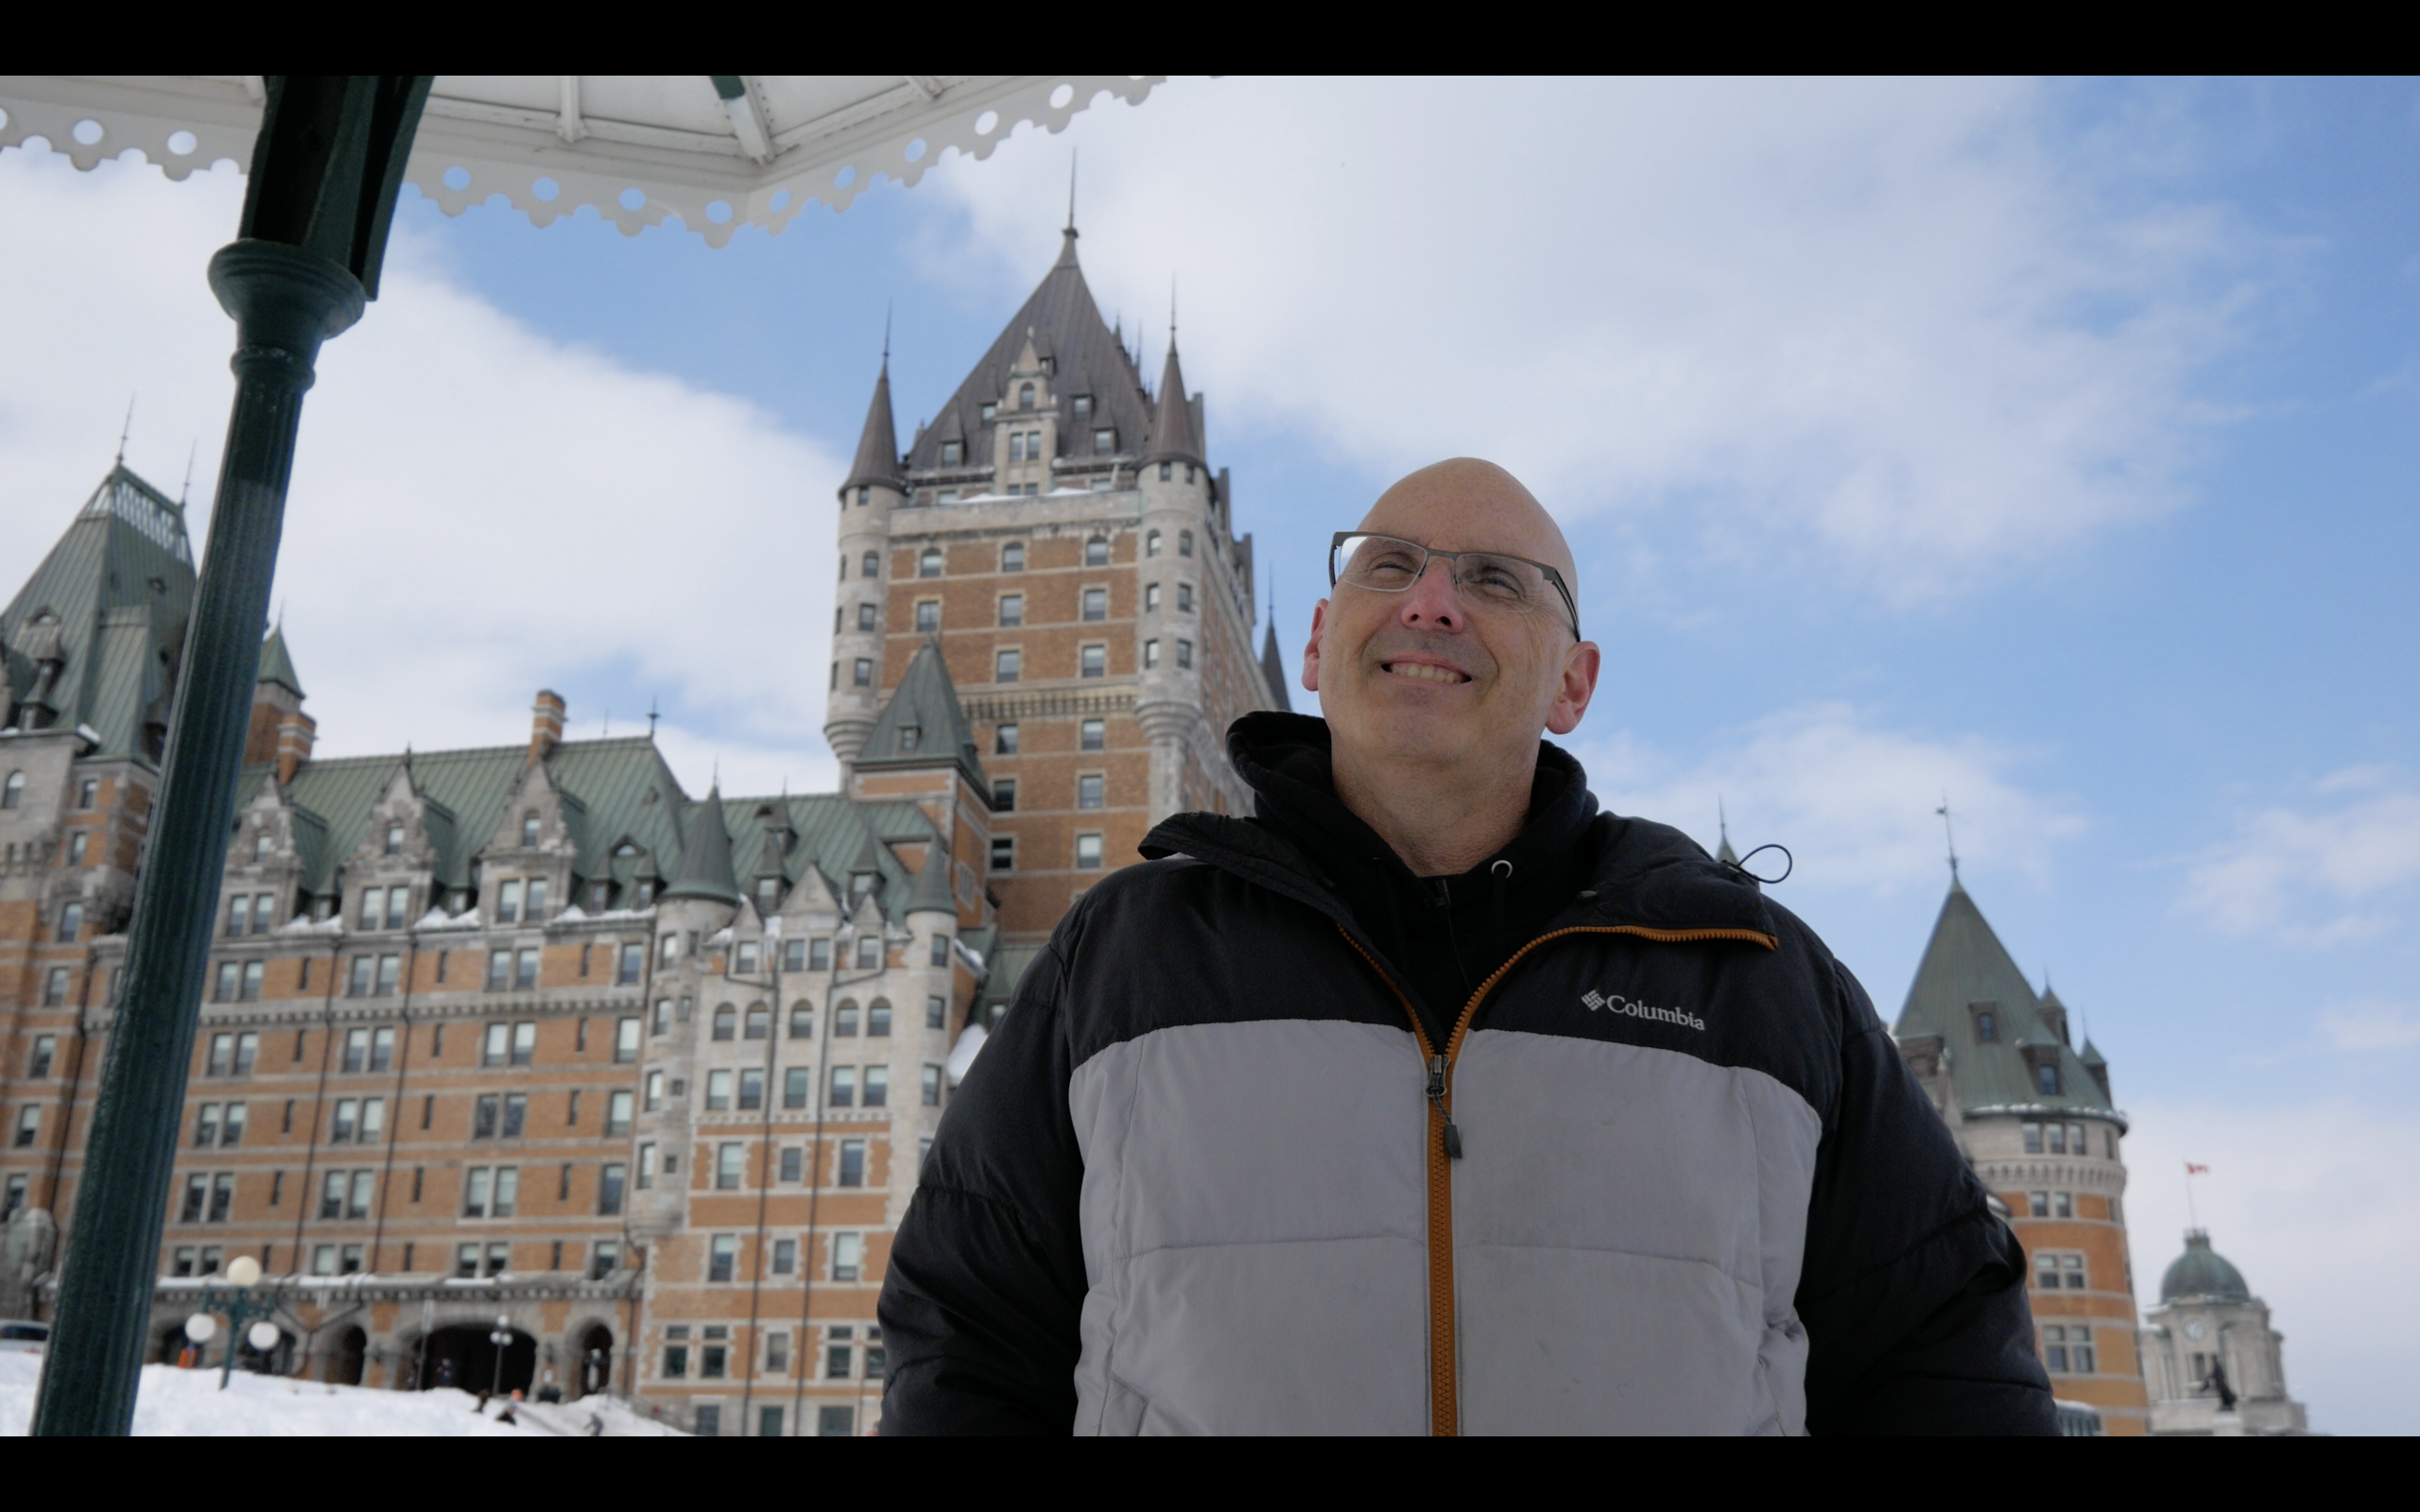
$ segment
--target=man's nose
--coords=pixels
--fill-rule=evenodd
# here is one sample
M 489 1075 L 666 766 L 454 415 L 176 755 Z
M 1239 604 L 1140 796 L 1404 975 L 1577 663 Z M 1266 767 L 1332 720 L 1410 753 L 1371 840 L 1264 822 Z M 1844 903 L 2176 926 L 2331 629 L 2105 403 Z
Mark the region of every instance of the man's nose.
M 1466 627 L 1463 607 L 1453 580 L 1451 562 L 1433 558 L 1425 567 L 1419 578 L 1405 593 L 1398 621 L 1409 627 L 1419 627 L 1456 633 Z

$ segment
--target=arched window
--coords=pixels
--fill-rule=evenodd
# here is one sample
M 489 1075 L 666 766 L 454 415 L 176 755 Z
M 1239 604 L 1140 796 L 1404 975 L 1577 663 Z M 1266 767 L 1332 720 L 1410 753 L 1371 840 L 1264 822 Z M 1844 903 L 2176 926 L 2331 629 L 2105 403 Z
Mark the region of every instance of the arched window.
M 1104 538 L 1097 537 L 1085 541 L 1084 565 L 1091 567 L 1107 565 L 1109 561 L 1109 541 Z
M 856 1037 L 858 1032 L 858 1006 L 853 1000 L 844 1000 L 834 1010 L 831 1033 L 835 1037 Z
M 752 1040 L 763 1040 L 769 1037 L 770 1013 L 766 1006 L 760 1004 L 751 1005 L 746 1012 L 744 1033 L 746 1039 Z
M 14 809 L 20 806 L 25 784 L 25 774 L 20 770 L 9 773 L 4 782 L 0 782 L 0 809 Z
M 861 558 L 861 576 L 871 578 L 878 576 L 880 568 L 879 554 L 874 551 L 866 551 Z
M 83 922 L 83 906 L 78 902 L 69 902 L 61 909 L 56 939 L 60 943 L 74 943 L 78 938 Z
M 1157 557 L 1161 553 L 1162 532 L 1154 527 L 1147 532 L 1146 541 L 1146 557 Z
M 867 1033 L 869 1037 L 889 1037 L 891 1032 L 891 1005 L 887 999 L 876 998 L 868 1007 Z
M 1024 543 L 1019 541 L 1011 541 L 1005 544 L 1001 549 L 1000 570 L 1004 572 L 1022 572 L 1026 565 L 1026 549 Z
M 1028 383 L 1020 386 L 1018 400 L 1018 408 L 1022 411 L 1031 411 L 1035 406 L 1035 387 Z
M 736 1010 L 734 1005 L 726 1003 L 717 1006 L 713 1014 L 711 1036 L 715 1041 L 728 1041 L 735 1039 L 736 1024 Z

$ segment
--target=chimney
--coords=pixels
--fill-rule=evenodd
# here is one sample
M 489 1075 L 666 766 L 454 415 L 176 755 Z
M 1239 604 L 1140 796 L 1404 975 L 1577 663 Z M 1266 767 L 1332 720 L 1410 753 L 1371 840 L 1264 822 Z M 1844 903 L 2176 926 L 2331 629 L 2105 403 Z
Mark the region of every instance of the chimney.
M 275 757 L 279 783 L 290 783 L 301 766 L 310 759 L 315 738 L 316 723 L 309 715 L 297 712 L 284 716 L 277 729 Z
M 527 764 L 535 764 L 544 760 L 562 741 L 565 723 L 566 706 L 563 697 L 550 690 L 540 690 L 533 705 L 533 721 Z

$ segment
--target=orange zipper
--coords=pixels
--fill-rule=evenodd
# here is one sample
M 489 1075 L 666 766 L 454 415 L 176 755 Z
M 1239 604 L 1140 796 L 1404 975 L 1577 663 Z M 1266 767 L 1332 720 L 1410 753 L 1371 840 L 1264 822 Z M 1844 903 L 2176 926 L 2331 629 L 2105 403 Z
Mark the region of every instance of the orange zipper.
M 1488 993 L 1526 955 L 1543 944 L 1566 936 L 1583 934 L 1629 935 L 1666 944 L 1734 939 L 1777 950 L 1778 938 L 1761 932 L 1740 929 L 1658 930 L 1643 926 L 1574 926 L 1546 934 L 1525 945 L 1479 985 L 1456 1020 L 1443 1055 L 1437 1053 L 1406 992 L 1340 922 L 1339 932 L 1397 997 L 1409 1020 L 1425 1069 L 1431 1070 L 1429 1127 L 1427 1137 L 1430 1400 L 1433 1436 L 1459 1436 L 1459 1414 L 1452 1246 L 1451 1160 L 1460 1157 L 1459 1137 L 1452 1129 L 1450 1075 L 1475 1013 Z

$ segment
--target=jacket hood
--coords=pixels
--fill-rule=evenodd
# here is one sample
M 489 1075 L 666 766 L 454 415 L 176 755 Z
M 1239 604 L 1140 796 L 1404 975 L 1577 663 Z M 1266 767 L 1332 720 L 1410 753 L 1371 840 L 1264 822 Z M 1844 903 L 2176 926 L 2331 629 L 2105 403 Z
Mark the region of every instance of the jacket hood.
M 1599 812 L 1580 763 L 1552 743 L 1542 741 L 1527 836 L 1560 827 L 1537 822 L 1564 807 L 1584 824 L 1589 864 L 1575 876 L 1574 893 L 1548 927 L 1626 925 L 1660 931 L 1747 930 L 1776 938 L 1776 922 L 1759 889 L 1735 868 L 1719 863 L 1682 831 L 1648 820 Z M 1277 807 L 1291 824 L 1315 823 L 1337 844 L 1385 850 L 1384 842 L 1332 798 L 1329 728 L 1316 716 L 1259 712 L 1237 720 L 1229 731 L 1229 755 L 1266 812 Z M 1264 817 L 1237 818 L 1207 813 L 1174 815 L 1153 829 L 1138 849 L 1149 860 L 1182 854 L 1201 860 L 1352 924 L 1336 885 L 1314 857 Z M 1521 838 L 1504 853 L 1516 854 Z

